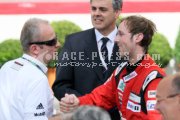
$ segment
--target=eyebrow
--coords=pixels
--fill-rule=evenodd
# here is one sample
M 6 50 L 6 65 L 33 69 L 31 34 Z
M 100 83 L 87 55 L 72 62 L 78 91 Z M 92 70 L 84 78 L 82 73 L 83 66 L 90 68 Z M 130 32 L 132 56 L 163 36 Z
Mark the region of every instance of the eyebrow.
M 91 10 L 92 8 L 95 9 L 101 9 L 99 10 L 105 9 L 103 10 L 108 10 L 108 8 L 106 7 L 101 7 L 91 6 Z

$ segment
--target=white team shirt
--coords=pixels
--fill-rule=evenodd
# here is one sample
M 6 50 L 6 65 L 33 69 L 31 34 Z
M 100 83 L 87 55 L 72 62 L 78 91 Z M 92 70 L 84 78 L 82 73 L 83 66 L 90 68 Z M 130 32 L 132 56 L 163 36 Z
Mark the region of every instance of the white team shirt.
M 51 90 L 49 86 L 47 77 L 46 76 L 47 68 L 46 66 L 36 59 L 26 54 L 25 54 L 20 58 L 7 62 L 0 70 L 0 120 L 48 120 L 48 116 L 49 117 L 52 115 L 53 111 L 53 98 Z

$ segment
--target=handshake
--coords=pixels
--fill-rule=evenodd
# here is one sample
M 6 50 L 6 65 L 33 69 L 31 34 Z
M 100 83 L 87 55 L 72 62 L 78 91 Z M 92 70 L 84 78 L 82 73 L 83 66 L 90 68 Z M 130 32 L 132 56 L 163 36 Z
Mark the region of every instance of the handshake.
M 65 94 L 65 96 L 61 99 L 59 103 L 60 107 L 60 111 L 64 113 L 68 113 L 71 112 L 76 109 L 79 105 L 79 99 L 73 94 Z

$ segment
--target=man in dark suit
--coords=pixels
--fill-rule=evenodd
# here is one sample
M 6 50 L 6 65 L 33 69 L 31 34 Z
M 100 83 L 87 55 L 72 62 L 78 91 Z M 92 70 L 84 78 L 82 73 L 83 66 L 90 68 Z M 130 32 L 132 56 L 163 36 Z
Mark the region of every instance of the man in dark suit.
M 53 88 L 54 94 L 59 101 L 63 96 L 64 98 L 65 93 L 75 94 L 77 96 L 81 96 L 85 94 L 90 93 L 93 89 L 102 84 L 109 78 L 111 74 L 114 70 L 122 61 L 119 56 L 118 48 L 116 44 L 114 43 L 114 39 L 117 33 L 116 19 L 118 18 L 122 7 L 122 0 L 91 0 L 91 18 L 94 28 L 77 33 L 72 34 L 66 37 L 66 40 L 63 49 L 59 55 L 58 59 L 59 64 L 57 67 L 57 71 L 55 83 L 53 84 Z M 118 115 L 110 115 L 113 116 L 113 120 L 118 120 L 120 119 Z M 112 113 L 117 113 L 115 112 L 113 111 Z

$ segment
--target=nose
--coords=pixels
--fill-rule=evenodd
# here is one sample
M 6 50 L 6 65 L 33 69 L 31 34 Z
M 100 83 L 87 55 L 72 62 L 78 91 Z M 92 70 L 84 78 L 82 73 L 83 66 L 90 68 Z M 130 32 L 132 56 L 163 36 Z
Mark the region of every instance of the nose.
M 119 41 L 118 36 L 116 34 L 115 41 L 117 44 Z
M 93 9 L 92 14 L 98 16 L 96 15 L 100 15 L 100 10 L 98 9 L 95 10 L 94 11 Z
M 62 46 L 61 45 L 59 41 L 58 40 L 55 47 L 58 49 Z

